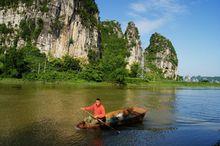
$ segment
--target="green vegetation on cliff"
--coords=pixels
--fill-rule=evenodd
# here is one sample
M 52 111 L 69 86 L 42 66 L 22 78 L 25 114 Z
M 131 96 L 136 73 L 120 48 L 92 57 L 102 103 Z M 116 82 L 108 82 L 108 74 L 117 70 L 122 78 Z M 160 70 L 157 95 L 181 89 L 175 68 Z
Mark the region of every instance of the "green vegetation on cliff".
M 132 38 L 130 39 L 134 38 L 132 39 L 140 39 L 140 37 L 138 29 L 135 25 L 134 22 L 129 22 L 125 32 L 125 36 L 129 35 L 130 38 L 131 36 Z M 134 30 L 135 34 L 136 35 L 132 36 L 130 35 L 129 34 L 129 30 L 133 30 L 131 29 L 136 29 Z
M 83 66 L 78 59 L 68 56 L 59 59 L 45 57 L 47 56 L 41 53 L 39 49 L 35 47 L 31 40 L 37 38 L 40 27 L 41 25 L 38 20 L 36 25 L 32 19 L 22 20 L 20 27 L 21 31 L 20 34 L 23 39 L 28 42 L 26 46 L 21 48 L 12 47 L 8 48 L 1 48 L 1 56 L 0 73 L 2 77 L 8 77 L 23 78 L 31 80 L 47 80 L 45 81 L 59 80 L 62 78 L 65 80 L 71 78 L 86 79 L 84 80 L 100 82 L 103 81 L 111 82 L 119 84 L 125 84 L 126 80 L 126 77 L 128 77 L 128 71 L 126 68 L 127 63 L 126 58 L 129 54 L 127 47 L 127 40 L 123 38 L 121 29 L 119 24 L 114 21 L 106 21 L 100 24 L 99 27 L 101 33 L 102 47 L 101 45 L 102 51 L 101 58 L 97 57 L 97 52 L 93 51 L 89 51 L 88 56 L 89 64 Z M 135 71 L 136 69 L 134 66 L 133 72 L 133 76 L 137 76 Z
M 170 62 L 172 65 L 172 69 L 174 70 L 178 65 L 178 61 L 176 52 L 170 40 L 167 39 L 163 36 L 158 33 L 154 33 L 151 37 L 150 40 L 150 44 L 146 49 L 144 54 L 145 58 L 145 65 L 150 71 L 148 74 L 150 77 L 151 75 L 159 79 L 162 78 L 160 79 L 164 78 L 164 74 L 167 72 L 163 72 L 162 69 L 157 66 L 156 63 L 158 61 Z M 167 51 L 169 52 L 166 52 Z
M 7 25 L 3 23 L 4 24 L 0 24 L 0 49 L 3 49 L 3 45 L 4 47 L 7 41 L 8 42 L 10 40 L 11 36 L 15 30 L 14 29 L 9 22 L 8 27 Z
M 28 5 L 32 5 L 34 1 L 35 0 L 0 0 L 0 7 L 4 8 L 5 7 L 17 7 L 19 3 L 23 3 L 27 5 L 28 7 Z
M 94 81 L 99 82 L 104 81 L 111 82 L 119 84 L 125 84 L 125 79 L 128 75 L 128 72 L 125 67 L 126 67 L 127 62 L 126 64 L 125 58 L 129 55 L 127 48 L 127 41 L 118 34 L 122 34 L 122 32 L 119 23 L 118 23 L 114 21 L 104 21 L 106 22 L 102 22 L 99 26 L 99 29 L 101 33 L 102 46 L 101 47 L 102 51 L 101 54 L 101 58 L 95 57 L 97 56 L 96 52 L 92 51 L 89 52 L 88 56 L 90 64 L 86 65 L 87 66 L 83 69 L 81 73 L 81 77 L 89 81 Z
M 40 34 L 43 29 L 44 23 L 42 19 L 40 18 L 25 18 L 27 19 L 22 19 L 19 25 L 19 28 L 14 28 L 11 23 L 5 24 L 0 24 L 0 47 L 2 47 L 5 49 L 12 47 L 16 47 L 17 45 L 18 40 L 21 39 L 25 41 L 26 43 L 35 42 L 36 42 Z
M 16 8 L 20 5 L 18 4 L 25 4 L 25 6 L 32 6 L 34 3 L 38 5 L 35 5 L 38 10 L 38 7 L 40 11 L 43 12 L 48 12 L 49 8 L 48 9 L 48 5 L 51 0 L 0 0 L 0 8 Z
M 40 18 L 33 19 L 29 18 L 30 19 L 23 19 L 20 23 L 20 35 L 22 39 L 28 42 L 32 40 L 37 40 L 37 39 L 41 32 L 43 28 L 44 23 L 42 19 Z
M 125 78 L 127 75 L 127 70 L 125 69 L 127 62 L 126 64 L 125 58 L 128 57 L 129 53 L 127 47 L 127 40 L 126 40 L 117 34 L 119 34 L 122 32 L 120 27 L 119 24 L 114 21 L 105 21 L 100 25 L 102 44 L 102 50 L 103 48 L 102 58 L 100 62 L 101 68 L 104 74 L 104 80 L 111 80 L 117 82 L 115 83 L 120 83 L 124 84 L 125 82 Z
M 6 26 L 6 24 L 2 23 L 4 24 L 0 24 L 0 31 L 1 37 L 2 35 L 6 35 L 12 33 L 13 33 L 13 28 L 10 28 L 10 26 Z
M 97 15 L 99 12 L 97 5 L 95 2 L 95 0 L 81 0 L 83 1 L 79 1 L 80 6 L 78 10 L 77 11 L 79 14 L 82 20 L 82 24 L 87 27 L 93 27 L 98 25 L 98 21 L 95 15 Z
M 173 56 L 168 56 L 167 61 L 168 61 L 172 62 L 176 67 L 178 64 L 178 59 L 176 57 L 176 52 L 170 40 L 167 39 L 163 36 L 157 33 L 155 33 L 151 36 L 150 40 L 150 44 L 146 49 L 146 50 L 148 53 L 145 58 L 148 63 L 148 65 L 152 64 L 153 66 L 153 62 L 156 58 L 157 60 L 156 53 L 157 53 L 161 51 L 164 51 L 166 49 L 170 49 Z

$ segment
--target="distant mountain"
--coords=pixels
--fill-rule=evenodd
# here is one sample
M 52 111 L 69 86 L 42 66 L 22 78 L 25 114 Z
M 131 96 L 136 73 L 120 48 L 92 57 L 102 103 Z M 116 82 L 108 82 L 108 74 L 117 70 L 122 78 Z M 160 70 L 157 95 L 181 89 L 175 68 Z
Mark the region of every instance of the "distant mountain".
M 144 54 L 145 58 L 145 66 L 152 72 L 156 72 L 154 73 L 160 74 L 165 78 L 172 79 L 176 79 L 177 77 L 178 60 L 177 55 L 175 49 L 172 44 L 171 41 L 166 38 L 160 34 L 159 33 L 155 33 L 151 36 L 150 40 L 150 44 L 146 49 Z
M 207 76 L 194 76 L 190 78 L 190 81 L 195 82 L 220 82 L 220 76 L 211 77 Z

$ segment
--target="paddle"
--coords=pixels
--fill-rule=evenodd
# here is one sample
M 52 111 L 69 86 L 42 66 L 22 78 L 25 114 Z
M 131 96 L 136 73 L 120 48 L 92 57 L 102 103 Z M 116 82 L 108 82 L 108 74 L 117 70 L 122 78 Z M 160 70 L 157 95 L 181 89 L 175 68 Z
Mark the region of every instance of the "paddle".
M 92 118 L 97 120 L 106 126 L 117 132 L 119 134 L 121 133 L 119 132 L 121 131 L 117 130 L 109 125 L 106 124 L 106 123 L 99 119 L 94 117 L 91 113 L 85 110 L 82 111 L 84 111 L 92 117 Z

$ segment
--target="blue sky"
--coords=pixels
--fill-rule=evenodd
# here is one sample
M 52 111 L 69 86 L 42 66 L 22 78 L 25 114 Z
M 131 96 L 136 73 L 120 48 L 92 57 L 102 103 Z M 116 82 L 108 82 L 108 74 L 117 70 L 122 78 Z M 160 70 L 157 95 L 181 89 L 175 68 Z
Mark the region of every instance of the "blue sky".
M 124 32 L 129 21 L 133 21 L 138 28 L 141 36 L 142 45 L 144 49 L 149 45 L 149 39 L 152 33 L 158 32 L 172 41 L 177 53 L 179 61 L 179 66 L 178 71 L 180 75 L 193 75 L 220 76 L 220 0 L 96 0 L 100 11 L 100 16 L 101 20 L 116 20 L 120 22 Z

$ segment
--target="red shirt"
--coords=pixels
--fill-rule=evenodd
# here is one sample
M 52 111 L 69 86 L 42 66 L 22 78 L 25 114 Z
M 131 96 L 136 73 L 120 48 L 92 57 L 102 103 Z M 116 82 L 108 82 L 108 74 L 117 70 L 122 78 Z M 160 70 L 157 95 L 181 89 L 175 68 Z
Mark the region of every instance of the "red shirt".
M 103 105 L 102 104 L 98 106 L 97 107 L 96 103 L 92 105 L 84 108 L 86 109 L 84 110 L 88 110 L 93 111 L 95 117 L 96 116 L 99 118 L 101 118 L 105 117 L 105 109 Z

